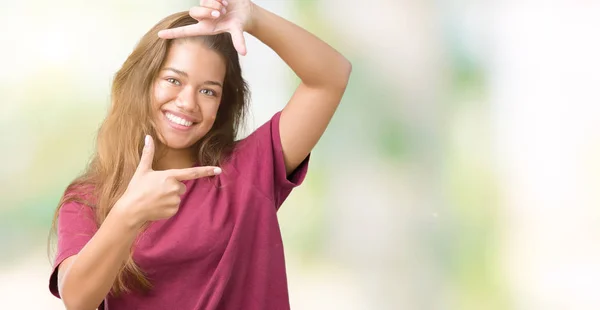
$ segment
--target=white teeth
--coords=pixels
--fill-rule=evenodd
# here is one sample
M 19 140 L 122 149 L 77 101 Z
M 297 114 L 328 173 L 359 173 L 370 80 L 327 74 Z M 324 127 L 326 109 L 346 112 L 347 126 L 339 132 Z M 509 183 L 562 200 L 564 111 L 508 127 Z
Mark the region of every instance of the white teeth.
M 166 112 L 165 115 L 171 122 L 181 125 L 189 127 L 193 125 L 193 122 L 189 121 L 174 115 L 168 112 Z

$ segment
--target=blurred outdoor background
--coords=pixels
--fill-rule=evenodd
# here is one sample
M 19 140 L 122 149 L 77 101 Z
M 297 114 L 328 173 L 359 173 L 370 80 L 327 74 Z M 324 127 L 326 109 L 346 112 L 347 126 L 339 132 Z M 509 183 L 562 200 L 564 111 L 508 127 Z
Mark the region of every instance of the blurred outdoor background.
M 307 182 L 292 194 L 279 213 L 285 245 L 292 309 L 528 310 L 600 309 L 600 35 L 599 1 L 339 0 L 256 0 L 259 4 L 318 34 L 353 62 L 353 76 L 338 112 L 313 154 Z M 111 79 L 141 36 L 164 16 L 195 6 L 198 1 L 78 0 L 0 0 L 0 103 L 0 301 L 3 309 L 63 309 L 62 303 L 47 291 L 50 263 L 45 251 L 48 229 L 60 195 L 69 182 L 83 170 L 92 151 L 95 132 L 107 109 Z M 283 107 L 298 81 L 277 55 L 248 35 L 248 53 L 242 63 L 253 93 L 252 111 L 247 130 L 255 129 Z

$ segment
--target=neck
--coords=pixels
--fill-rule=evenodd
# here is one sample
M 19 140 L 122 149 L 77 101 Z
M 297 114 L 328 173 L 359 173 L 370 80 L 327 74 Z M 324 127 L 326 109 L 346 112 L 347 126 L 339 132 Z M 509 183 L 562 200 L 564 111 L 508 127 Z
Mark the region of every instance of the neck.
M 193 167 L 196 161 L 193 150 L 191 148 L 183 149 L 176 149 L 166 148 L 166 149 L 161 157 L 155 164 L 155 170 L 180 169 L 186 168 Z

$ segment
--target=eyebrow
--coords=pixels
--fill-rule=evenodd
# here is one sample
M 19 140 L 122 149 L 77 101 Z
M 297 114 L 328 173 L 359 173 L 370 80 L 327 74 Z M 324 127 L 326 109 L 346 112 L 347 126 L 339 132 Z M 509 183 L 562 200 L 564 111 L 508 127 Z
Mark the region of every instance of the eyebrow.
M 179 70 L 175 68 L 169 67 L 167 67 L 162 70 L 166 70 L 171 71 L 184 77 L 188 78 L 189 76 L 185 71 Z M 204 84 L 213 85 L 219 86 L 219 87 L 223 88 L 222 84 L 220 82 L 211 80 L 207 80 L 209 81 L 205 81 Z

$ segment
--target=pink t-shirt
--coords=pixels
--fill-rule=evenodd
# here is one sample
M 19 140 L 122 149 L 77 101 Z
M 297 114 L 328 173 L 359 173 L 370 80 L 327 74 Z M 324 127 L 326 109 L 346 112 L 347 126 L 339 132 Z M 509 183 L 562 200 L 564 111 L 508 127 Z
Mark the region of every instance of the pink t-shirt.
M 185 182 L 187 189 L 177 214 L 170 219 L 153 222 L 147 230 L 139 236 L 135 246 L 134 259 L 150 279 L 154 287 L 148 294 L 132 293 L 116 298 L 109 295 L 104 301 L 104 309 L 176 309 L 180 310 L 211 309 L 281 310 L 290 308 L 288 294 L 283 245 L 276 212 L 293 188 L 301 184 L 307 172 L 308 157 L 290 177 L 286 175 L 279 130 L 279 113 L 238 144 L 230 160 L 223 164 L 223 173 L 212 180 L 205 178 Z M 89 207 L 76 203 L 67 203 L 60 209 L 58 225 L 58 249 L 49 285 L 51 293 L 60 298 L 57 287 L 57 266 L 68 257 L 78 253 L 96 231 L 93 212 Z

